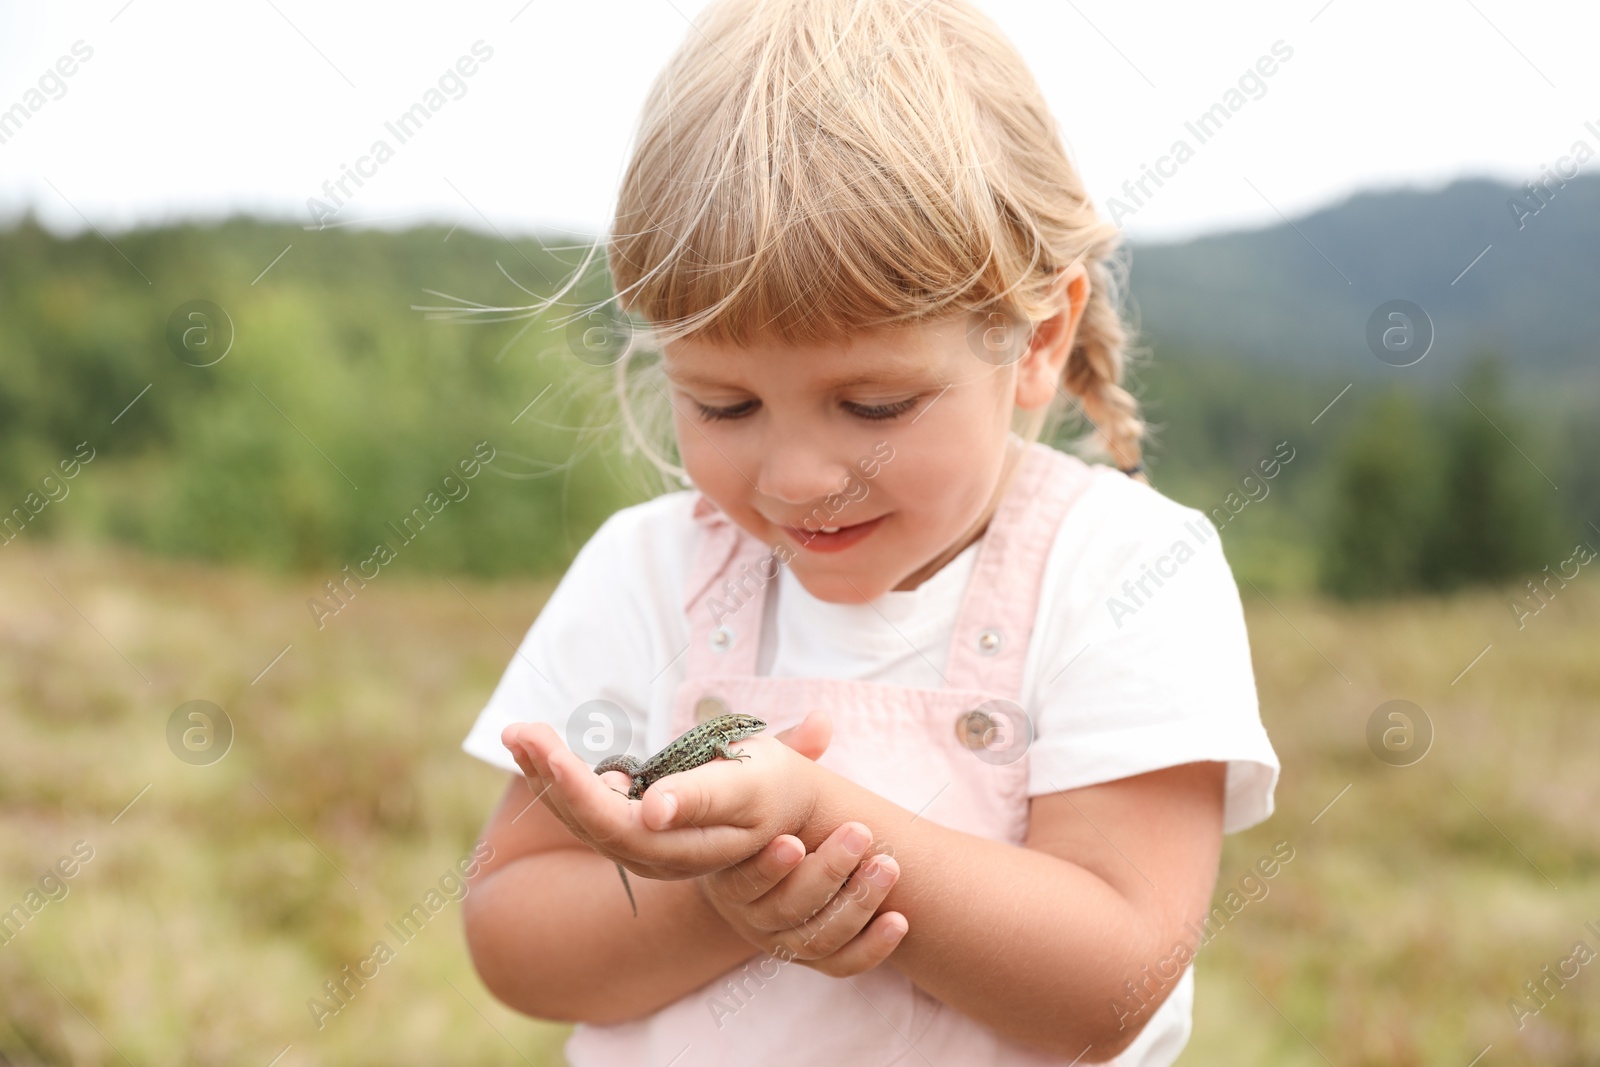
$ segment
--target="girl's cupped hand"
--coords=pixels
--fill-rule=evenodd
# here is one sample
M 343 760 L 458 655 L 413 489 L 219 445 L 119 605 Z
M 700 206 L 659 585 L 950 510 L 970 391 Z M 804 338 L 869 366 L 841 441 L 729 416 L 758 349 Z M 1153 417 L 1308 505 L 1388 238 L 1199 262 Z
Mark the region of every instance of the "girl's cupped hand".
M 516 723 L 503 730 L 502 740 L 540 798 L 579 841 L 638 875 L 659 880 L 682 880 L 736 867 L 782 835 L 800 832 L 814 809 L 824 771 L 812 761 L 827 747 L 832 731 L 826 715 L 814 711 L 806 720 L 777 738 L 760 733 L 732 745 L 750 759 L 714 759 L 699 767 L 663 777 L 649 787 L 639 803 L 626 797 L 627 777 L 620 771 L 595 776 L 591 767 L 566 747 L 549 724 Z

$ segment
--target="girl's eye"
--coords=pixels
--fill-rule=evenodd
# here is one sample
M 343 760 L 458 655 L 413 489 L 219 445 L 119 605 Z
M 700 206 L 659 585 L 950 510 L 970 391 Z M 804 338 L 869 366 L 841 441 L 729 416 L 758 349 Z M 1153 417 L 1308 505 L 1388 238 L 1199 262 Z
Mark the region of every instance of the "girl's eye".
M 711 420 L 737 419 L 746 416 L 755 410 L 759 402 L 754 400 L 749 400 L 727 407 L 712 407 L 696 401 L 696 405 L 702 417 Z
M 860 405 L 846 402 L 845 407 L 854 414 L 860 417 L 872 420 L 885 420 L 894 418 L 909 411 L 916 406 L 918 398 L 914 397 L 884 405 Z
M 917 405 L 918 398 L 912 398 L 881 405 L 869 405 L 846 402 L 842 405 L 853 415 L 870 420 L 889 420 L 909 411 Z M 749 415 L 759 408 L 760 402 L 754 399 L 723 407 L 715 407 L 696 401 L 695 405 L 703 418 L 714 421 L 738 419 Z

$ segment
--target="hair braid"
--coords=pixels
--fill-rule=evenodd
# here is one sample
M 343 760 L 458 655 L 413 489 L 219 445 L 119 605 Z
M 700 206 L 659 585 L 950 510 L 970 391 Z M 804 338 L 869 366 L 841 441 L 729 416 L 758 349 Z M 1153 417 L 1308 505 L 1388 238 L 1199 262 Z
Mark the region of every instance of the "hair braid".
M 1081 400 L 1083 411 L 1095 428 L 1101 445 L 1120 469 L 1128 470 L 1142 467 L 1142 440 L 1145 426 L 1139 414 L 1138 401 L 1122 384 L 1127 333 L 1117 309 L 1109 272 L 1101 262 L 1089 263 L 1090 293 L 1063 376 L 1066 389 Z

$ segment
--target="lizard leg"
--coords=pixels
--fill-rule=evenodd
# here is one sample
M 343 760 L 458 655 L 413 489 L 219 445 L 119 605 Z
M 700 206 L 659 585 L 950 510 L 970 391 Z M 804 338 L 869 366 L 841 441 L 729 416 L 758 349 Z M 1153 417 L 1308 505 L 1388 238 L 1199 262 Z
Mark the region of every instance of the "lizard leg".
M 749 755 L 741 750 L 734 750 L 728 747 L 727 743 L 718 743 L 714 750 L 716 754 L 722 758 L 739 760 L 750 758 Z

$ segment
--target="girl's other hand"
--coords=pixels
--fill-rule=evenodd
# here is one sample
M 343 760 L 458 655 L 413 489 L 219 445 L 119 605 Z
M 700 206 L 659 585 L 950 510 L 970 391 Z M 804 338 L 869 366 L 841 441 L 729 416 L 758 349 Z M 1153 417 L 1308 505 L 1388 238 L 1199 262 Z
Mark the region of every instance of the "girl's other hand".
M 888 854 L 877 854 L 861 862 L 872 842 L 871 831 L 860 821 L 843 823 L 809 856 L 800 839 L 788 833 L 777 837 L 748 861 L 696 879 L 708 901 L 745 940 L 782 961 L 796 960 L 833 978 L 853 976 L 876 967 L 895 950 L 909 926 L 900 912 L 875 913 L 899 875 L 898 863 Z

